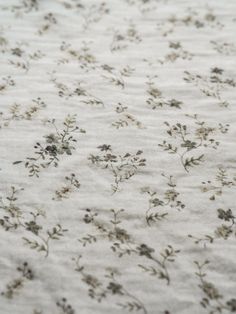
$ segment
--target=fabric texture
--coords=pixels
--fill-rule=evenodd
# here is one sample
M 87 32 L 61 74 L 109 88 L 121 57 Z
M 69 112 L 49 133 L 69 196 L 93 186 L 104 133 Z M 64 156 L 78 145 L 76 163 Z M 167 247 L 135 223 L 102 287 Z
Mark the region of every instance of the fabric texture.
M 235 223 L 236 145 L 235 71 L 236 67 L 236 0 L 16 0 L 0 0 L 0 142 L 1 148 L 0 161 L 0 279 L 0 314 L 117 314 L 121 313 L 164 314 L 224 314 L 236 312 Z

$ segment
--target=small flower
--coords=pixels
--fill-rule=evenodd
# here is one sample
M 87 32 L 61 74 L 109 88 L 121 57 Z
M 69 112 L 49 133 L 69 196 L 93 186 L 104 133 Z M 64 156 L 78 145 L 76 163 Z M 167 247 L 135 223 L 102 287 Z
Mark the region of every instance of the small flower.
M 117 156 L 110 154 L 106 154 L 104 157 L 104 161 L 107 162 L 108 161 L 112 162 L 116 162 L 117 160 Z
M 226 303 L 228 307 L 229 307 L 231 312 L 236 312 L 236 299 L 232 299 L 228 301 L 226 302 L 228 303 Z
M 52 143 L 58 143 L 58 137 L 54 134 L 50 134 L 46 136 L 46 142 L 51 144 Z
M 211 14 L 213 13 L 209 13 L 205 15 L 205 19 L 208 21 L 213 22 L 211 21 L 215 21 L 216 18 L 215 15 Z
M 116 34 L 115 39 L 117 41 L 121 41 L 125 40 L 125 37 L 124 36 L 120 34 Z
M 197 143 L 195 142 L 189 141 L 191 140 L 186 140 L 182 145 L 181 143 L 181 147 L 185 147 L 189 149 L 187 150 L 190 150 L 196 148 Z
M 161 91 L 157 88 L 151 87 L 148 91 L 148 92 L 152 97 L 157 98 L 161 96 L 162 95 Z
M 221 225 L 221 226 L 217 228 L 215 232 L 216 236 L 220 237 L 226 240 L 230 235 L 233 231 L 232 231 L 231 227 L 225 225 Z
M 167 199 L 172 201 L 176 201 L 175 200 L 178 196 L 180 194 L 173 189 L 170 190 L 167 190 L 165 194 Z
M 175 99 L 171 99 L 168 103 L 170 107 L 173 107 L 180 108 L 180 107 L 183 103 L 182 102 Z
M 222 219 L 226 221 L 230 221 L 230 220 L 235 218 L 232 213 L 232 211 L 233 210 L 229 209 L 226 211 L 222 210 L 224 209 L 219 209 L 217 210 L 218 212 L 218 218 Z
M 221 75 L 222 74 L 224 70 L 220 68 L 216 67 L 215 67 L 211 69 L 211 73 L 220 74 Z
M 92 218 L 94 217 L 87 214 L 86 213 L 83 219 L 84 222 L 88 224 L 89 223 L 91 223 L 94 219 Z
M 179 42 L 170 42 L 169 45 L 170 48 L 177 49 L 181 48 L 181 43 Z
M 77 87 L 74 91 L 74 93 L 78 95 L 79 96 L 86 96 L 86 92 L 83 88 L 79 87 Z
M 83 279 L 84 282 L 94 288 L 98 287 L 99 285 L 100 287 L 100 284 L 97 278 L 91 275 L 85 275 Z
M 19 48 L 18 47 L 16 48 L 11 49 L 13 55 L 15 55 L 19 57 L 21 57 L 23 53 L 23 51 Z
M 125 229 L 117 228 L 116 229 L 116 238 L 122 242 L 126 241 L 130 239 L 130 236 Z
M 102 151 L 111 151 L 111 145 L 108 145 L 104 144 L 97 147 Z
M 100 156 L 96 156 L 91 154 L 88 158 L 93 164 L 98 163 L 102 160 L 101 159 Z
M 73 149 L 73 147 L 68 144 L 70 143 L 63 143 L 58 151 L 59 154 L 62 154 L 67 153 L 65 154 L 70 155 L 72 154 L 71 149 Z
M 26 225 L 26 230 L 30 231 L 36 235 L 38 235 L 39 230 L 43 229 L 42 228 L 42 227 L 38 225 L 35 221 L 31 221 L 24 224 Z
M 145 244 L 141 244 L 141 245 L 137 247 L 137 249 L 139 253 L 140 256 L 145 256 L 149 258 L 152 258 L 152 255 L 151 255 L 155 250 L 149 247 Z
M 108 286 L 107 287 L 108 290 L 111 290 L 112 294 L 118 294 L 122 295 L 123 294 L 122 291 L 122 287 L 121 285 L 114 282 L 110 282 Z
M 219 293 L 217 289 L 215 288 L 213 284 L 204 281 L 202 285 L 200 286 L 204 292 L 211 300 L 214 299 L 218 299 L 222 297 Z
M 150 200 L 150 204 L 153 204 L 151 205 L 155 207 L 162 206 L 164 205 L 164 202 L 161 200 L 157 198 L 152 199 Z
M 49 154 L 51 156 L 56 156 L 58 152 L 57 150 L 57 146 L 55 145 L 48 145 L 48 147 L 47 145 L 45 149 Z

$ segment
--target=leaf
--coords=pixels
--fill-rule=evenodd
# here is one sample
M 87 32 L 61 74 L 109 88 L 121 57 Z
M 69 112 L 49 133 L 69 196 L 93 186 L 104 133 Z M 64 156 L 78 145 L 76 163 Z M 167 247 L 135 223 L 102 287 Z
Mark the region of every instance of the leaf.
M 184 164 L 185 169 L 188 171 L 188 168 L 191 167 L 195 166 L 200 164 L 203 160 L 204 155 L 203 154 L 198 157 L 196 159 L 195 157 L 187 158 L 185 159 Z
M 16 161 L 12 163 L 14 164 L 12 165 L 15 165 L 23 162 L 21 161 Z

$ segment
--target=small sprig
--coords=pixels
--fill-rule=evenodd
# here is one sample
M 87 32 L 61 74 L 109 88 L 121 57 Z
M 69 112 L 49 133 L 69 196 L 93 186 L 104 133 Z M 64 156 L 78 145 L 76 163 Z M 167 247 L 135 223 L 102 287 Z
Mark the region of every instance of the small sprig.
M 120 303 L 120 302 L 116 304 L 122 308 L 122 309 L 127 310 L 130 312 L 136 312 L 141 311 L 145 314 L 147 314 L 148 313 L 146 308 L 144 304 L 134 295 L 129 292 L 117 279 L 117 272 L 116 272 L 112 269 L 108 269 L 109 273 L 106 276 L 110 281 L 107 287 L 107 290 L 109 294 L 115 295 L 117 294 L 122 296 L 128 298 L 128 301 Z
M 204 263 L 200 263 L 196 261 L 194 262 L 197 267 L 197 272 L 195 273 L 199 279 L 201 281 L 200 282 L 199 286 L 204 295 L 200 303 L 202 307 L 208 310 L 209 310 L 209 314 L 222 313 L 226 311 L 230 313 L 236 311 L 236 300 L 235 298 L 229 299 L 227 302 L 223 301 L 223 297 L 218 290 L 214 284 L 210 282 L 205 279 L 207 275 L 204 271 L 205 266 L 209 264 L 210 263 L 207 259 Z
M 163 22 L 158 25 L 158 28 L 161 33 L 162 37 L 167 37 L 167 36 L 180 28 L 185 27 L 199 29 L 206 28 L 204 29 L 214 28 L 218 30 L 221 30 L 224 26 L 219 20 L 215 14 L 213 13 L 211 8 L 207 8 L 207 12 L 199 13 L 199 11 L 198 10 L 188 9 L 188 12 L 183 16 L 184 15 L 178 16 L 174 15 L 169 17 L 163 25 Z
M 158 109 L 164 107 L 168 107 L 172 108 L 181 109 L 182 103 L 183 102 L 175 99 L 167 99 L 164 97 L 163 97 L 162 93 L 159 88 L 156 87 L 154 80 L 155 77 L 156 79 L 156 76 L 152 77 L 148 76 L 148 81 L 146 82 L 147 88 L 148 100 L 147 98 L 146 102 L 153 110 Z
M 85 31 L 90 28 L 92 24 L 99 22 L 102 18 L 110 12 L 110 10 L 106 3 L 104 2 L 101 3 L 88 5 L 84 6 L 85 5 L 80 4 L 80 9 L 84 10 L 83 11 L 82 17 L 84 22 L 83 23 L 83 28 Z
M 10 87 L 15 86 L 15 82 L 12 78 L 11 76 L 7 76 L 9 77 L 4 77 L 2 78 L 2 82 L 0 84 L 0 93 L 1 93 L 5 91 Z
M 112 151 L 111 146 L 105 144 L 98 147 L 101 152 L 99 155 L 95 155 L 91 154 L 88 159 L 92 162 L 91 163 L 103 169 L 109 169 L 112 174 L 114 179 L 114 183 L 112 185 L 113 194 L 119 190 L 120 184 L 128 180 L 132 177 L 138 172 L 140 168 L 146 165 L 146 159 L 142 158 L 141 156 L 143 152 L 140 150 L 136 152 L 136 154 L 127 153 L 123 155 L 115 155 Z
M 132 76 L 130 75 L 136 70 L 128 66 L 125 67 L 120 70 L 116 71 L 113 70 L 113 68 L 106 68 L 104 66 L 101 68 L 107 72 L 108 72 L 109 76 L 105 75 L 101 75 L 112 84 L 116 86 L 121 87 L 123 90 L 125 87 L 125 82 L 124 78 Z
M 204 153 L 197 156 L 189 156 L 190 152 L 194 152 L 199 150 L 200 148 L 204 149 L 209 148 L 217 149 L 220 143 L 211 137 L 218 132 L 225 133 L 225 127 L 223 131 L 221 124 L 217 127 L 211 127 L 207 125 L 205 121 L 199 121 L 197 114 L 194 115 L 185 115 L 194 120 L 194 127 L 193 129 L 184 124 L 178 123 L 171 125 L 167 122 L 164 123 L 167 127 L 167 133 L 170 138 L 175 142 L 175 144 L 168 142 L 165 139 L 162 144 L 158 144 L 162 149 L 170 154 L 176 154 L 179 156 L 181 163 L 187 173 L 191 168 L 201 164 L 204 160 Z M 226 132 L 229 131 L 227 127 Z
M 73 173 L 69 175 L 71 176 L 67 176 L 65 177 L 66 185 L 65 185 L 59 189 L 58 188 L 55 192 L 55 197 L 53 197 L 53 200 L 57 200 L 60 201 L 65 198 L 68 198 L 70 194 L 74 191 L 79 189 L 80 188 L 80 184 L 74 173 Z
M 70 304 L 69 305 L 66 298 L 62 298 L 61 300 L 56 303 L 57 307 L 59 308 L 61 313 L 64 314 L 73 314 L 77 313 L 75 311 Z
M 27 245 L 32 249 L 36 250 L 39 252 L 45 252 L 45 257 L 48 257 L 49 253 L 49 243 L 53 240 L 58 240 L 65 235 L 63 234 L 68 231 L 67 229 L 63 229 L 61 225 L 59 224 L 58 224 L 50 230 L 47 231 L 47 235 L 45 236 L 38 235 L 38 237 L 40 241 L 36 240 L 32 240 L 25 237 L 23 237 L 24 240 L 26 245 Z
M 214 181 L 209 180 L 205 182 L 202 182 L 202 186 L 201 189 L 203 193 L 207 193 L 210 192 L 211 194 L 209 198 L 210 200 L 214 201 L 216 198 L 221 196 L 225 190 L 226 188 L 230 188 L 234 186 L 236 186 L 236 177 L 232 177 L 230 178 L 228 174 L 226 169 L 222 167 L 219 167 Z
M 51 13 L 46 14 L 44 17 L 44 22 L 43 24 L 38 31 L 39 36 L 40 35 L 44 35 L 47 32 L 52 28 L 52 26 L 57 24 L 57 20 L 53 13 L 49 12 Z
M 141 244 L 137 249 L 139 253 L 139 255 L 144 256 L 153 261 L 158 267 L 158 268 L 152 266 L 148 266 L 140 264 L 139 263 L 139 267 L 152 276 L 158 276 L 159 279 L 166 280 L 168 286 L 170 283 L 170 277 L 167 266 L 167 263 L 171 263 L 175 261 L 175 258 L 180 251 L 181 250 L 176 250 L 170 245 L 168 245 L 160 254 L 162 259 L 158 259 L 153 256 L 154 249 L 151 248 L 144 244 Z
M 196 237 L 190 234 L 189 233 L 188 237 L 193 239 L 195 244 L 205 243 L 203 244 L 205 248 L 207 243 L 212 244 L 216 239 L 221 238 L 225 240 L 227 240 L 230 236 L 234 234 L 236 237 L 235 221 L 235 217 L 233 214 L 232 210 L 230 209 L 225 210 L 221 208 L 220 207 L 217 211 L 218 219 L 223 220 L 225 223 L 217 227 L 212 235 L 206 235 L 203 237 Z
M 0 209 L 3 209 L 4 215 L 0 219 L 0 225 L 7 231 L 13 231 L 17 229 L 22 229 L 28 233 L 33 234 L 36 240 L 29 239 L 28 237 L 23 237 L 23 239 L 27 245 L 39 252 L 45 252 L 45 257 L 47 257 L 49 253 L 49 242 L 52 240 L 59 240 L 60 236 L 61 238 L 67 230 L 62 228 L 61 224 L 58 224 L 50 230 L 44 236 L 43 227 L 39 220 L 41 217 L 46 218 L 45 212 L 39 209 L 30 212 L 22 210 L 16 201 L 18 201 L 17 194 L 24 189 L 16 189 L 15 187 L 11 187 L 11 193 L 4 201 L 2 197 L 0 200 Z
M 7 283 L 6 290 L 1 293 L 1 295 L 9 299 L 12 299 L 15 295 L 15 294 L 19 292 L 19 290 L 23 288 L 24 284 L 29 280 L 33 280 L 34 279 L 34 275 L 30 267 L 29 267 L 27 262 L 23 262 L 22 266 L 17 267 L 17 271 L 20 273 L 20 277 L 19 277 L 8 284 Z
M 114 127 L 117 129 L 118 129 L 130 126 L 134 126 L 138 128 L 139 129 L 143 129 L 144 127 L 141 122 L 134 117 L 134 116 L 127 112 L 126 113 L 126 109 L 129 107 L 124 106 L 120 103 L 118 103 L 118 104 L 116 107 L 116 111 L 119 115 L 119 119 L 113 122 L 112 125 Z
M 170 63 L 174 63 L 175 61 L 179 59 L 186 60 L 190 60 L 192 59 L 194 55 L 182 47 L 182 45 L 179 41 L 177 42 L 169 42 L 170 53 L 164 56 L 164 58 L 158 60 L 160 64 Z
M 38 112 L 45 108 L 46 106 L 45 102 L 40 98 L 38 98 L 32 100 L 32 104 L 25 110 L 22 110 L 21 107 L 23 107 L 19 104 L 16 104 L 16 103 L 9 107 L 9 114 L 2 114 L 2 118 L 3 124 L 5 127 L 9 126 L 10 123 L 14 120 L 31 120 L 36 116 Z
M 126 31 L 121 33 L 120 31 L 116 30 L 114 32 L 112 42 L 110 46 L 111 53 L 112 52 L 114 52 L 123 50 L 127 48 L 130 43 L 134 43 L 137 44 L 141 42 L 142 41 L 141 37 L 136 29 L 135 25 L 134 24 L 130 24 Z
M 228 107 L 229 103 L 225 100 L 222 99 L 221 94 L 222 91 L 227 88 L 234 88 L 236 87 L 236 83 L 233 79 L 229 78 L 224 78 L 223 75 L 224 70 L 220 68 L 216 67 L 211 69 L 209 74 L 205 76 L 193 73 L 191 73 L 187 71 L 184 72 L 185 76 L 184 77 L 185 82 L 194 84 L 194 85 L 198 87 L 203 94 L 209 97 L 212 97 L 218 100 L 218 102 L 219 106 L 224 107 Z
M 234 55 L 236 52 L 236 48 L 234 44 L 233 43 L 223 42 L 214 41 L 210 41 L 210 42 L 212 45 L 214 50 L 218 52 L 219 54 L 224 55 Z
M 69 61 L 70 60 L 76 60 L 79 64 L 80 68 L 85 71 L 88 72 L 97 68 L 97 61 L 88 44 L 89 43 L 87 43 L 83 41 L 81 49 L 77 50 L 72 48 L 70 44 L 65 44 L 67 43 L 63 42 L 60 48 L 61 51 L 66 52 L 69 59 L 65 59 Z M 61 59 L 60 61 L 58 62 L 63 63 Z
M 94 213 L 88 208 L 84 217 L 84 222 L 87 224 L 92 224 L 96 229 L 100 233 L 96 234 L 89 234 L 79 240 L 84 246 L 90 244 L 94 244 L 100 239 L 106 239 L 110 242 L 112 242 L 111 249 L 120 258 L 126 255 L 130 256 L 133 255 L 144 257 L 153 262 L 155 266 L 148 266 L 139 264 L 138 266 L 147 272 L 153 275 L 157 275 L 161 279 L 165 279 L 168 285 L 170 282 L 170 277 L 168 272 L 167 265 L 170 262 L 174 262 L 175 257 L 180 251 L 175 249 L 170 245 L 166 246 L 168 247 L 160 253 L 161 257 L 160 259 L 157 258 L 152 254 L 156 251 L 145 243 L 139 244 L 134 241 L 132 237 L 127 230 L 121 227 L 122 220 L 121 219 L 121 215 L 124 211 L 124 209 L 118 210 L 110 209 L 113 217 L 109 222 L 105 221 L 101 221 L 97 219 L 98 213 Z
M 5 201 L 1 196 L 0 201 L 0 209 L 3 209 L 4 213 L 4 215 L 0 220 L 0 225 L 7 231 L 11 230 L 12 229 L 16 229 L 22 225 L 21 221 L 20 219 L 22 215 L 22 211 L 16 203 L 16 202 L 18 198 L 17 196 L 21 191 L 25 190 L 23 188 L 17 189 L 13 186 L 12 185 L 10 194 L 8 196 L 7 195 Z
M 125 243 L 128 245 L 131 240 L 131 237 L 127 231 L 121 227 L 120 226 L 121 222 L 122 223 L 121 219 L 121 215 L 124 211 L 124 209 L 123 209 L 118 210 L 112 209 L 110 211 L 112 215 L 112 219 L 107 222 L 109 223 L 101 221 L 97 219 L 98 213 L 93 213 L 91 209 L 86 209 L 86 213 L 83 220 L 86 224 L 92 224 L 99 233 L 95 235 L 93 234 L 88 234 L 80 239 L 79 240 L 83 245 L 84 246 L 97 242 L 99 238 L 104 239 L 102 238 L 106 238 L 110 241 L 117 241 L 120 243 Z M 111 248 L 114 252 L 115 247 L 112 247 L 116 244 L 114 242 Z
M 72 151 L 76 149 L 74 145 L 78 140 L 74 138 L 73 134 L 78 132 L 85 133 L 85 131 L 79 128 L 76 124 L 76 116 L 68 115 L 65 119 L 63 123 L 63 129 L 59 131 L 55 123 L 55 119 L 51 120 L 48 120 L 48 123 L 55 128 L 55 132 L 45 136 L 45 143 L 43 144 L 37 142 L 34 147 L 35 149 L 35 157 L 27 157 L 25 162 L 25 166 L 29 172 L 29 176 L 34 176 L 39 177 L 40 171 L 51 166 L 57 167 L 59 163 L 60 156 L 65 154 L 68 155 L 72 155 Z M 12 164 L 18 164 L 23 161 L 16 161 Z
M 81 100 L 80 101 L 85 104 L 88 105 L 100 107 L 104 107 L 105 105 L 102 99 L 101 99 L 95 95 L 94 95 L 90 92 L 84 87 L 82 85 L 83 82 L 75 82 L 77 83 L 72 85 L 74 86 L 69 86 L 64 83 L 60 82 L 55 76 L 55 72 L 51 72 L 53 73 L 49 73 L 50 77 L 50 81 L 52 81 L 56 88 L 57 88 L 59 97 L 69 99 L 69 98 L 78 96 Z
M 176 189 L 176 185 L 173 180 L 173 176 L 167 176 L 163 173 L 162 172 L 162 176 L 166 178 L 168 180 L 167 185 L 168 186 L 166 190 L 163 195 L 159 196 L 157 192 L 156 191 L 152 191 L 149 187 L 145 187 L 141 189 L 141 192 L 148 195 L 149 199 L 148 200 L 149 205 L 145 215 L 146 221 L 150 227 L 151 223 L 157 222 L 162 220 L 165 219 L 168 214 L 168 212 L 160 212 L 159 209 L 164 208 L 162 209 L 175 208 L 178 210 L 182 210 L 185 206 L 179 199 L 179 193 Z
M 75 271 L 79 273 L 81 275 L 82 279 L 82 280 L 88 287 L 88 293 L 89 297 L 95 300 L 100 303 L 107 295 L 106 291 L 103 287 L 103 285 L 101 281 L 96 277 L 90 274 L 85 270 L 85 266 L 81 265 L 81 260 L 82 256 L 80 255 L 77 257 L 72 259 L 75 263 Z
M 75 270 L 81 274 L 82 280 L 89 288 L 88 293 L 90 297 L 98 302 L 101 302 L 109 297 L 115 297 L 120 299 L 121 297 L 122 302 L 117 302 L 117 305 L 123 309 L 132 312 L 136 312 L 141 311 L 145 314 L 148 314 L 144 304 L 135 296 L 128 291 L 118 280 L 117 277 L 119 274 L 115 269 L 111 268 L 107 268 L 107 274 L 104 275 L 105 282 L 103 282 L 96 277 L 92 275 L 85 271 L 85 267 L 81 265 L 80 261 L 82 257 L 81 255 L 76 258 L 73 258 L 76 264 Z M 128 301 L 125 300 L 128 299 Z

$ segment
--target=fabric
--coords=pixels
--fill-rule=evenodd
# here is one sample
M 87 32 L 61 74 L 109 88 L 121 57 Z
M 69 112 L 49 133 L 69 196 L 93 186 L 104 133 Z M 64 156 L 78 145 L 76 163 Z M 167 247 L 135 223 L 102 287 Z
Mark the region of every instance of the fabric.
M 235 101 L 236 37 L 236 2 L 232 0 L 39 0 L 0 0 L 0 61 L 1 65 L 0 92 L 1 181 L 0 226 L 0 314 L 117 314 L 121 313 L 164 314 L 208 314 L 236 312 L 235 223 L 235 203 L 236 169 L 235 160 L 236 114 Z

